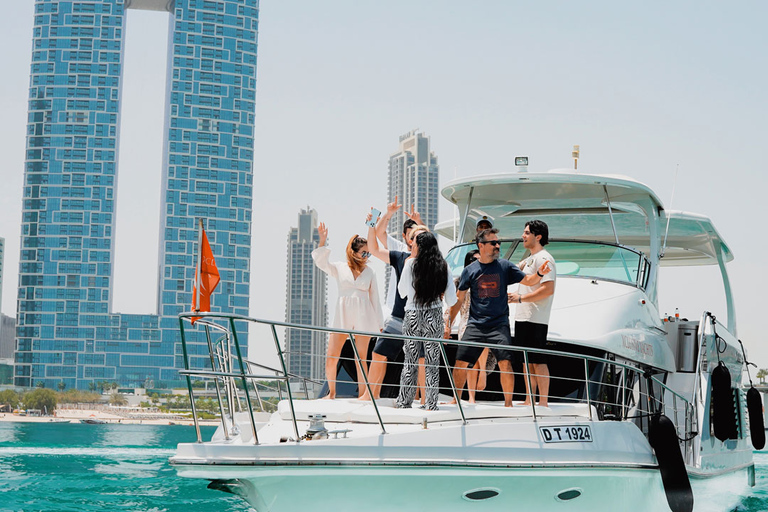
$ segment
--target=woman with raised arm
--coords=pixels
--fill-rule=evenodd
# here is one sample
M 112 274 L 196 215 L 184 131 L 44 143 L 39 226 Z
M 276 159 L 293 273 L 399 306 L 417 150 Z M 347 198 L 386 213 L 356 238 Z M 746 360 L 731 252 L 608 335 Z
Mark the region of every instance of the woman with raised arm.
M 349 239 L 346 249 L 346 262 L 329 262 L 330 250 L 326 244 L 328 230 L 323 222 L 318 227 L 319 239 L 319 247 L 312 252 L 312 256 L 318 268 L 336 280 L 338 288 L 338 298 L 332 328 L 373 332 L 379 332 L 383 325 L 383 316 L 374 272 L 366 263 L 370 256 L 366 239 L 356 235 Z M 330 392 L 325 398 L 332 399 L 336 397 L 336 384 L 338 361 L 348 335 L 344 333 L 330 333 L 326 361 L 326 377 Z M 370 336 L 355 336 L 355 343 L 361 359 L 357 365 L 358 397 L 362 397 L 366 391 L 365 382 L 361 369 L 361 364 L 367 373 L 366 359 Z
M 403 328 L 403 335 L 430 338 L 441 338 L 444 331 L 442 304 L 443 297 L 449 307 L 457 303 L 456 290 L 448 266 L 439 249 L 435 236 L 429 232 L 422 232 L 413 238 L 411 257 L 406 261 L 398 287 L 400 295 L 407 298 Z M 407 340 L 404 345 L 405 359 L 401 377 L 400 392 L 397 399 L 396 408 L 410 408 L 415 396 L 415 386 L 417 379 L 417 365 L 421 341 Z M 424 342 L 426 374 L 426 403 L 420 407 L 430 410 L 438 410 L 437 404 L 439 381 L 440 349 L 438 342 Z

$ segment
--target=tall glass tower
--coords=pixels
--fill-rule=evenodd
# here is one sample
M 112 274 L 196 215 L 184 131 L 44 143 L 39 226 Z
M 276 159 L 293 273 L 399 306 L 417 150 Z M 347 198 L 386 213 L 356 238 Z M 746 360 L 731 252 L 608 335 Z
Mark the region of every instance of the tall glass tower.
M 127 387 L 176 382 L 181 364 L 177 314 L 191 307 L 197 239 L 196 219 L 203 217 L 222 280 L 212 299 L 212 310 L 247 314 L 250 274 L 253 138 L 258 12 L 258 0 L 36 0 L 27 136 L 17 318 L 16 385 L 54 387 L 63 380 L 67 388 L 85 389 L 104 379 Z M 161 241 L 157 268 L 146 261 L 137 262 L 135 272 L 159 272 L 158 312 L 154 315 L 112 313 L 115 212 L 117 191 L 120 109 L 125 19 L 130 8 L 170 12 L 162 197 L 159 215 Z M 199 347 L 196 367 L 206 365 L 207 348 Z
M 318 247 L 319 241 L 317 211 L 308 207 L 300 212 L 298 220 L 298 228 L 291 228 L 288 235 L 286 295 L 286 322 L 307 325 L 326 326 L 328 319 L 327 296 L 327 276 L 314 263 L 311 252 Z M 325 375 L 326 333 L 292 329 L 286 329 L 286 343 L 287 365 L 290 373 L 324 382 Z
M 393 202 L 396 195 L 403 207 L 392 216 L 388 229 L 394 238 L 402 239 L 402 226 L 407 217 L 402 213 L 413 205 L 420 214 L 425 224 L 432 230 L 438 219 L 439 166 L 436 155 L 430 150 L 430 138 L 417 130 L 413 130 L 399 137 L 399 150 L 390 156 L 389 162 L 388 185 L 388 202 Z

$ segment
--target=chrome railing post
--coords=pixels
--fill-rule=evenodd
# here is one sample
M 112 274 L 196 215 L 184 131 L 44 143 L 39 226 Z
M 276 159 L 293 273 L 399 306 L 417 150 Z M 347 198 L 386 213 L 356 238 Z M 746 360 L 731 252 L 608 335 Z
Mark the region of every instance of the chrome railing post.
M 440 341 L 439 344 L 449 380 L 451 387 L 463 424 L 467 424 L 466 417 L 461 404 L 461 398 L 455 386 L 455 382 L 454 382 L 451 369 L 448 363 L 448 358 L 445 349 L 444 345 L 445 341 Z M 466 369 L 469 371 L 469 368 Z
M 246 375 L 244 364 L 244 360 L 242 356 L 241 350 L 234 322 L 234 318 L 230 317 L 230 329 L 231 335 L 234 340 L 239 363 L 239 367 L 241 373 L 245 397 L 247 403 L 249 416 L 254 440 L 254 444 L 259 444 L 256 426 L 249 394 L 248 389 L 248 381 Z
M 197 436 L 197 442 L 202 444 L 202 438 L 200 430 L 199 420 L 197 414 L 194 400 L 193 389 L 191 383 L 191 377 L 186 374 L 186 378 L 188 389 L 190 396 L 190 401 L 193 418 Z M 184 363 L 185 370 L 190 370 L 189 365 L 188 353 L 186 343 L 185 332 L 182 318 L 179 318 L 180 330 Z
M 279 341 L 274 324 L 270 324 L 270 326 L 278 355 L 283 370 L 283 374 L 286 380 L 287 390 L 294 430 L 296 437 L 296 443 L 300 442 L 300 437 L 298 432 L 298 428 L 295 410 L 290 386 L 290 382 L 288 378 L 288 373 L 283 353 L 280 347 Z M 278 389 L 280 389 L 280 384 L 278 381 Z
M 529 369 L 528 358 L 527 350 L 523 350 L 523 354 L 524 362 L 523 371 L 526 379 L 527 385 L 527 392 L 530 402 L 532 409 L 532 413 L 534 421 L 537 421 L 537 417 L 535 408 L 535 404 L 533 388 Z
M 255 379 L 252 382 L 255 394 L 257 399 L 259 403 L 259 406 L 262 412 L 264 411 L 264 408 L 262 399 Z M 249 373 L 252 373 L 252 371 L 250 362 L 247 363 Z
M 593 422 L 593 415 L 592 411 L 590 394 L 589 389 L 589 385 L 590 379 L 589 375 L 588 362 L 587 358 L 584 358 L 585 380 L 585 390 L 588 409 L 589 416 L 589 420 Z
M 379 423 L 383 434 L 387 433 L 376 402 L 373 396 L 368 377 L 363 364 L 363 360 L 360 355 L 357 349 L 353 333 L 349 332 L 350 342 L 358 362 L 358 366 L 359 370 L 362 374 L 365 384 Z
M 675 426 L 679 433 L 680 427 L 678 414 L 677 405 L 677 397 L 674 395 L 672 395 L 673 407 L 675 422 Z
M 225 437 L 226 441 L 230 439 L 228 428 L 226 424 L 224 407 L 219 387 L 219 379 L 214 377 L 214 380 L 219 408 Z M 205 328 L 206 338 L 209 350 L 209 354 L 212 370 L 216 372 L 213 345 L 211 341 L 210 330 L 209 326 L 206 323 Z M 234 426 L 235 420 L 233 415 L 232 420 Z

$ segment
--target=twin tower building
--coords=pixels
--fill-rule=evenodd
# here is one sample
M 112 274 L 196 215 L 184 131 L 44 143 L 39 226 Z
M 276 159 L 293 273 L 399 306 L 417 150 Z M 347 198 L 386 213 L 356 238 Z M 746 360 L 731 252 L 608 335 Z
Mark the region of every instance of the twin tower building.
M 178 383 L 181 364 L 178 314 L 191 308 L 198 240 L 197 219 L 203 219 L 222 279 L 212 298 L 212 310 L 249 315 L 254 125 L 259 0 L 36 0 L 26 145 L 14 379 L 15 385 L 92 389 L 97 381 L 110 381 L 129 388 Z M 113 314 L 112 301 L 121 99 L 126 20 L 135 8 L 171 17 L 168 50 L 160 218 L 160 244 L 157 265 L 143 257 L 135 266 L 135 273 L 158 273 L 157 314 Z M 429 224 L 437 221 L 437 163 L 425 137 L 414 132 L 401 138 L 401 154 L 390 159 L 390 198 L 397 194 L 407 203 L 407 187 L 427 187 L 427 181 L 434 182 L 434 197 L 415 202 Z M 200 368 L 209 365 L 207 345 L 201 346 L 193 363 Z M 426 141 L 426 157 L 417 148 L 402 148 L 410 140 L 417 146 Z M 393 165 L 402 165 L 403 172 L 393 178 Z

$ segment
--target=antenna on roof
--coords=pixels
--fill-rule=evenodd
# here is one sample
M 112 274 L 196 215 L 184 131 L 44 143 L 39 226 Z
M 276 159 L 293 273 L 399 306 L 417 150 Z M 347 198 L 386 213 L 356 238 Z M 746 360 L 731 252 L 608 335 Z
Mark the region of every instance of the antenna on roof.
M 671 217 L 667 214 L 667 223 L 665 231 L 664 241 L 659 257 L 660 259 L 664 257 L 667 245 L 667 241 L 670 224 Z M 679 162 L 676 167 L 675 177 L 673 183 L 672 195 L 670 201 L 670 209 L 673 203 L 676 185 L 677 177 L 679 169 Z
M 578 145 L 574 145 L 573 148 L 572 153 L 572 157 L 574 160 L 574 170 L 577 170 L 577 164 L 579 156 L 580 148 L 579 150 L 580 146 Z

